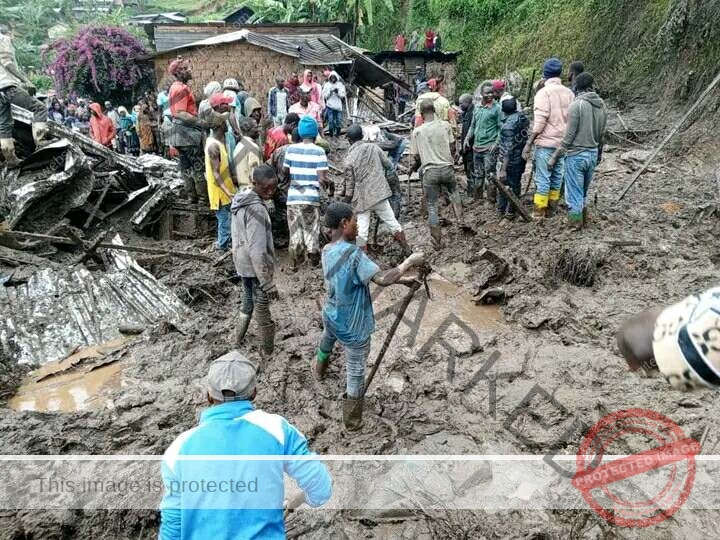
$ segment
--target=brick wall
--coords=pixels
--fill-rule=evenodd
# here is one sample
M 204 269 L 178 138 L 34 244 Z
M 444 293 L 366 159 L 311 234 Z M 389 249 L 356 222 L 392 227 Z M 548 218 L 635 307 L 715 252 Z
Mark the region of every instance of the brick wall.
M 182 50 L 181 54 L 183 58 L 190 60 L 192 66 L 193 78 L 190 85 L 196 95 L 201 95 L 205 85 L 213 80 L 221 83 L 225 78 L 236 78 L 244 84 L 246 90 L 261 103 L 266 111 L 267 92 L 275 83 L 276 76 L 280 75 L 286 78 L 294 71 L 301 75 L 304 68 L 296 59 L 264 48 L 243 42 L 235 42 L 216 46 Z M 154 60 L 154 68 L 157 87 L 162 86 L 165 81 L 173 80 L 167 72 L 167 65 L 176 58 L 177 52 L 157 55 Z

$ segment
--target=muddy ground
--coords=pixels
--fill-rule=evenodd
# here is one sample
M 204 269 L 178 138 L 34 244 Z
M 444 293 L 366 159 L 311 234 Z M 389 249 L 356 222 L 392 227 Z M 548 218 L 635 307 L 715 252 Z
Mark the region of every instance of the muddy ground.
M 321 333 L 320 303 L 324 294 L 320 270 L 307 268 L 288 275 L 283 251 L 277 280 L 282 298 L 272 308 L 278 323 L 276 354 L 259 380 L 257 406 L 285 416 L 307 435 L 312 449 L 322 454 L 407 454 L 430 436 L 447 441 L 443 453 L 510 454 L 544 454 L 578 416 L 589 425 L 611 411 L 646 406 L 673 418 L 688 435 L 703 440 L 703 454 L 718 454 L 720 415 L 712 391 L 684 394 L 672 391 L 663 380 L 629 375 L 614 343 L 614 333 L 625 318 L 642 309 L 669 302 L 716 284 L 720 254 L 717 218 L 700 216 L 697 211 L 715 199 L 714 148 L 672 147 L 619 204 L 616 199 L 632 170 L 619 158 L 636 145 L 610 148 L 591 192 L 591 226 L 580 232 L 569 232 L 563 215 L 538 223 L 499 220 L 491 206 L 466 199 L 468 231 L 448 224 L 443 228 L 448 247 L 433 252 L 419 208 L 419 185 L 413 184 L 403 219 L 411 244 L 426 252 L 436 272 L 429 283 L 434 293 L 413 341 L 408 326 L 402 325 L 371 389 L 362 431 L 349 435 L 342 429 L 339 397 L 345 385 L 342 357 L 336 353 L 327 380 L 315 383 L 308 364 Z M 106 390 L 109 407 L 72 413 L 19 412 L 0 408 L 2 454 L 161 454 L 179 433 L 193 426 L 203 405 L 201 380 L 212 360 L 227 351 L 240 296 L 240 288 L 232 283 L 232 263 L 221 266 L 167 259 L 146 266 L 193 308 L 193 315 L 180 326 L 160 324 L 114 354 L 123 365 L 122 387 Z M 695 538 L 716 527 L 720 513 L 682 510 L 666 522 L 647 530 L 612 527 L 590 511 L 504 511 L 418 514 L 410 518 L 389 522 L 370 515 L 359 518 L 348 513 L 301 510 L 287 519 L 288 536 L 315 538 L 425 538 L 654 537 Z M 0 538 L 150 538 L 156 535 L 158 518 L 155 512 L 0 511 Z M 503 287 L 508 297 L 502 308 L 475 307 L 470 298 L 488 274 L 488 266 L 477 255 L 485 247 L 508 261 L 508 275 L 486 285 Z M 569 253 L 598 263 L 591 286 L 576 286 L 558 278 L 556 262 Z M 458 352 L 449 370 L 449 353 L 440 345 L 425 346 L 434 331 L 452 312 L 469 325 L 478 339 L 474 342 L 455 326 L 444 335 Z M 489 414 L 489 383 L 467 384 L 497 349 L 501 355 L 489 372 L 516 374 L 497 382 L 496 416 Z M 503 424 L 536 384 L 566 408 L 561 412 L 535 400 L 515 423 L 515 434 Z M 383 292 L 376 302 L 376 313 L 400 299 L 406 289 L 397 286 Z M 371 359 L 376 353 L 394 316 L 379 319 Z M 575 454 L 582 436 L 578 432 L 561 445 L 558 453 Z M 209 239 L 175 243 L 185 249 L 207 249 Z M 414 319 L 423 303 L 421 292 L 407 314 Z M 379 253 L 378 259 L 388 266 L 394 257 Z M 541 415 L 550 427 L 546 431 L 536 422 Z M 251 342 L 244 350 L 257 354 Z

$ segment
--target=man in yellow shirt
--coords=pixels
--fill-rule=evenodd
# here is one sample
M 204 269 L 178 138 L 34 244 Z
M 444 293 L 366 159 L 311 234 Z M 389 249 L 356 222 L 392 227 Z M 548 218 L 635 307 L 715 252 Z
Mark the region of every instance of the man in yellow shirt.
M 240 189 L 251 187 L 253 170 L 262 163 L 262 151 L 257 142 L 259 131 L 258 125 L 254 118 L 244 117 L 240 123 L 240 128 L 243 134 L 242 138 L 238 140 L 234 150 L 232 162 L 237 184 Z
M 225 144 L 225 133 L 227 126 L 228 113 L 220 113 L 214 112 L 209 121 L 211 132 L 206 141 L 205 148 L 205 160 L 206 178 L 210 208 L 216 211 L 218 234 L 216 248 L 221 251 L 227 251 L 231 244 L 231 202 L 234 195 L 237 190 L 234 182 Z

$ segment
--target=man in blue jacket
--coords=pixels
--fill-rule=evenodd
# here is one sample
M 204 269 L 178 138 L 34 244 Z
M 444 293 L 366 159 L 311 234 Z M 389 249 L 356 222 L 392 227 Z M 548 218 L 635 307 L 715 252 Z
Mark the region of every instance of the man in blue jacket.
M 284 498 L 284 472 L 294 478 L 304 493 L 304 500 L 310 507 L 319 507 L 329 500 L 332 490 L 331 478 L 324 464 L 317 460 L 294 460 L 286 456 L 305 456 L 314 455 L 308 448 L 306 438 L 283 417 L 255 409 L 251 402 L 256 396 L 256 370 L 254 364 L 237 351 L 232 351 L 211 363 L 207 379 L 208 400 L 211 406 L 201 414 L 199 425 L 181 434 L 165 452 L 161 467 L 165 491 L 160 507 L 161 515 L 160 540 L 189 539 L 285 539 L 283 514 Z M 277 456 L 277 460 L 253 460 L 231 459 L 235 456 Z M 222 456 L 222 459 L 189 460 L 186 456 Z M 296 501 L 288 505 L 292 509 L 304 501 Z

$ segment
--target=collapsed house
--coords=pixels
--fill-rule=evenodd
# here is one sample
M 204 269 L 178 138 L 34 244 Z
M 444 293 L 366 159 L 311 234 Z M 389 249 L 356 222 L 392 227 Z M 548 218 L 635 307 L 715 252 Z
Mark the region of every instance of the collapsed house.
M 126 251 L 152 251 L 152 248 L 126 246 L 107 219 L 123 210 L 127 212 L 132 230 L 127 232 L 159 235 L 161 222 L 178 202 L 173 195 L 183 184 L 177 164 L 154 155 L 135 157 L 118 154 L 82 135 L 50 121 L 50 134 L 55 140 L 28 155 L 26 150 L 19 168 L 0 170 L 0 267 L 14 269 L 0 273 L 0 360 L 36 365 L 61 360 L 79 348 L 105 343 L 119 336 L 123 326 L 144 327 L 161 319 L 178 322 L 186 309 L 180 299 L 138 264 Z M 23 128 L 28 131 L 32 120 L 28 112 L 13 106 L 13 114 L 22 140 Z

